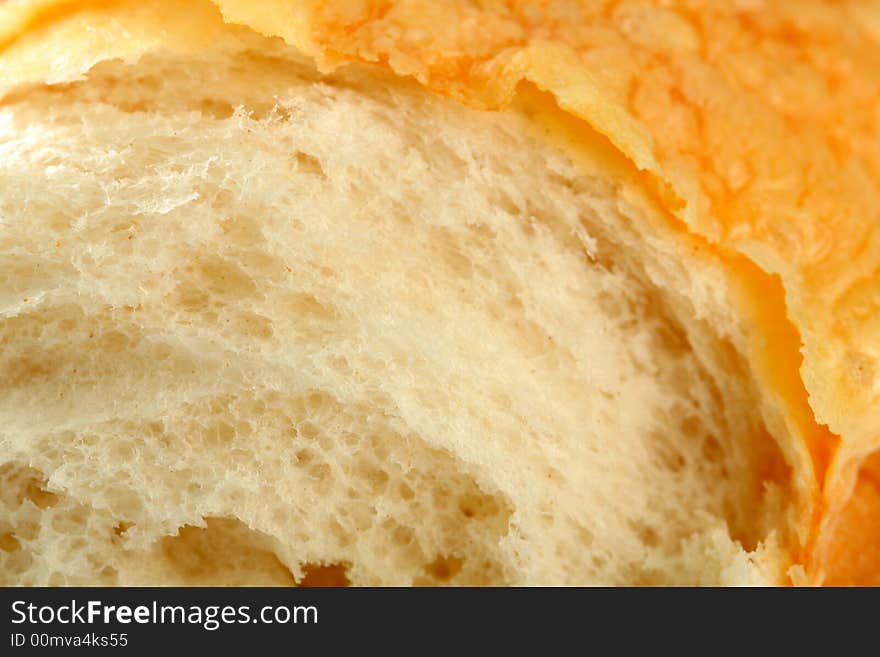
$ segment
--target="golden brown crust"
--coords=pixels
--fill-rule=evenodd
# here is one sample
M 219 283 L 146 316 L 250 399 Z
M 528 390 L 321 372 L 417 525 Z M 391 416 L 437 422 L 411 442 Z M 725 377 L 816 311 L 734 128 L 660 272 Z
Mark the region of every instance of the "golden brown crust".
M 801 437 L 812 460 L 812 471 L 799 473 L 802 489 L 815 492 L 824 479 L 824 500 L 818 500 L 812 515 L 812 573 L 855 572 L 825 563 L 849 559 L 833 542 L 836 520 L 855 483 L 858 463 L 880 445 L 880 62 L 880 2 L 868 0 L 829 3 L 816 0 L 679 0 L 672 2 L 561 0 L 335 0 L 328 2 L 296 0 L 214 0 L 225 19 L 289 41 L 328 68 L 350 60 L 371 61 L 415 78 L 432 90 L 480 107 L 501 107 L 508 103 L 523 79 L 554 94 L 562 108 L 590 123 L 648 175 L 668 210 L 726 259 L 742 280 L 743 310 L 756 327 L 751 356 L 768 394 L 776 395 L 793 432 Z M 7 7 L 0 16 L 0 94 L 18 82 L 45 80 L 54 71 L 40 65 L 39 43 L 47 31 L 75 11 L 112 12 L 132 3 L 43 1 Z M 148 48 L 148 34 L 115 37 L 122 56 Z M 70 54 L 71 68 L 85 70 L 97 54 L 85 51 Z M 164 15 L 159 2 L 142 2 L 137 12 Z M 191 19 L 183 31 L 187 43 L 198 39 Z M 200 30 L 217 29 L 215 19 L 204 15 Z
M 835 586 L 880 586 L 880 525 L 877 521 L 880 516 L 880 451 L 870 457 L 863 463 L 852 495 L 841 508 L 827 534 L 825 584 Z

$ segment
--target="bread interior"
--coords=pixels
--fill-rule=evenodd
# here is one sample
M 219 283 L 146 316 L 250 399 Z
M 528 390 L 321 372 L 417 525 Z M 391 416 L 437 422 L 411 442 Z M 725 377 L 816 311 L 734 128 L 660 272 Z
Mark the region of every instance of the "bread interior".
M 759 395 L 737 345 L 738 329 L 721 275 L 711 268 L 682 264 L 683 246 L 647 229 L 646 208 L 626 194 L 612 167 L 584 168 L 572 154 L 589 140 L 564 148 L 540 115 L 545 99 L 529 88 L 503 113 L 470 109 L 372 67 L 351 65 L 324 75 L 282 42 L 239 30 L 196 56 L 152 51 L 136 62 L 104 61 L 78 82 L 19 90 L 0 108 L 0 583 L 29 585 L 354 584 L 416 585 L 777 583 L 786 565 L 778 539 L 789 508 L 788 469 L 762 418 Z

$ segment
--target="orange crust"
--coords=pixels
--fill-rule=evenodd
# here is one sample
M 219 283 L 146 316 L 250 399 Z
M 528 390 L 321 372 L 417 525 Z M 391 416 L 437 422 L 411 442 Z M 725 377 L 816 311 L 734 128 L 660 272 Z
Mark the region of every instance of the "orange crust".
M 880 586 L 880 504 L 880 451 L 865 460 L 858 475 L 853 494 L 841 508 L 828 532 L 825 584 L 833 586 Z
M 553 94 L 561 108 L 591 124 L 646 174 L 669 213 L 725 259 L 739 280 L 742 311 L 755 328 L 749 353 L 764 388 L 778 400 L 810 466 L 794 468 L 798 485 L 809 501 L 802 520 L 806 553 L 796 556 L 807 565 L 811 582 L 853 583 L 878 581 L 880 552 L 849 549 L 879 539 L 867 519 L 880 526 L 880 498 L 873 483 L 871 460 L 858 480 L 859 463 L 880 446 L 880 56 L 880 0 L 729 0 L 615 0 L 214 0 L 224 19 L 288 41 L 328 69 L 350 61 L 371 62 L 413 77 L 429 89 L 478 107 L 499 108 L 508 104 L 524 79 Z M 133 3 L 37 0 L 0 6 L 0 95 L 17 83 L 43 81 L 48 67 L 40 65 L 40 40 L 76 12 L 120 11 Z M 165 17 L 198 7 L 154 0 L 137 4 Z M 126 56 L 146 49 L 150 41 L 136 34 L 116 47 Z M 71 71 L 88 68 L 88 56 L 69 54 Z

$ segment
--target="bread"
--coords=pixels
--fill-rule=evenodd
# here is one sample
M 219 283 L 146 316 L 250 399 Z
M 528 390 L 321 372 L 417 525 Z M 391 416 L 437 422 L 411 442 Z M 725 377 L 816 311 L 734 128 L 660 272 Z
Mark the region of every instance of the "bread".
M 72 2 L 31 0 L 0 5 L 0 373 L 0 583 L 7 585 L 569 585 L 708 585 L 870 583 L 880 572 L 865 523 L 880 511 L 867 457 L 880 444 L 880 64 L 870 54 L 880 38 L 880 9 L 876 2 L 612 3 L 384 2 Z

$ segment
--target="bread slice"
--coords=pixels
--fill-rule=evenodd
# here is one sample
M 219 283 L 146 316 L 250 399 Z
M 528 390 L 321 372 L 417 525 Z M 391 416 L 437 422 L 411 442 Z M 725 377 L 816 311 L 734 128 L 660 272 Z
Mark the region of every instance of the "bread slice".
M 691 188 L 691 160 L 667 150 L 675 116 L 660 90 L 636 92 L 639 119 L 616 112 L 600 91 L 606 81 L 571 77 L 592 70 L 555 42 L 536 40 L 517 53 L 505 48 L 509 17 L 481 9 L 480 39 L 468 38 L 469 21 L 413 36 L 424 21 L 438 29 L 451 7 L 405 2 L 374 22 L 332 11 L 336 3 L 195 3 L 185 12 L 168 2 L 54 4 L 33 2 L 6 9 L 0 85 L 0 372 L 0 581 L 4 584 L 231 585 L 777 584 L 821 578 L 816 557 L 820 480 L 836 440 L 816 422 L 800 377 L 799 328 L 805 341 L 804 381 L 824 366 L 809 349 L 828 313 L 793 287 L 800 274 L 782 267 L 774 229 L 745 235 L 736 203 Z M 615 18 L 631 39 L 689 39 L 678 22 L 651 36 L 656 16 L 634 13 Z M 454 51 L 430 39 L 452 39 L 481 63 L 453 76 Z M 705 130 L 736 128 L 738 121 L 717 107 Z M 711 79 L 695 79 L 692 94 L 716 92 Z M 760 193 L 747 186 L 742 204 Z

